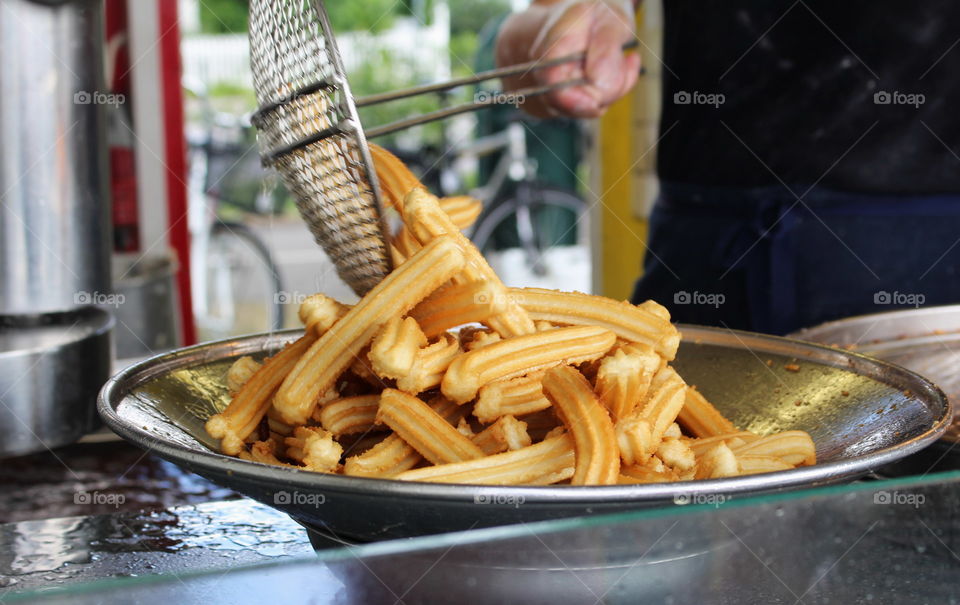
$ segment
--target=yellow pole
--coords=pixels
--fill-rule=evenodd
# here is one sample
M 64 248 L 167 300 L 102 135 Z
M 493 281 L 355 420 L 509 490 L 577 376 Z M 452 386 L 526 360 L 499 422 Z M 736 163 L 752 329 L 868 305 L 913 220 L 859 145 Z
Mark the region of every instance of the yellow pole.
M 599 283 L 595 283 L 595 290 L 606 296 L 618 299 L 629 299 L 635 280 L 639 277 L 648 233 L 647 211 L 656 192 L 656 178 L 654 170 L 655 145 L 659 113 L 660 69 L 656 57 L 648 50 L 660 45 L 662 18 L 655 3 L 643 3 L 637 13 L 637 32 L 645 42 L 641 52 L 646 72 L 630 93 L 612 105 L 599 123 L 598 176 L 596 193 L 599 199 L 599 229 L 594 229 L 594 236 L 600 239 L 594 253 L 600 255 L 595 265 L 599 267 Z

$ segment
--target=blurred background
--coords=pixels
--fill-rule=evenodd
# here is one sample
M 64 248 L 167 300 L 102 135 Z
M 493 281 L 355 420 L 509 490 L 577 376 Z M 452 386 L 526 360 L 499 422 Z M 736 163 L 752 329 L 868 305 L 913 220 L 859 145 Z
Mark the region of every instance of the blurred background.
M 124 89 L 122 79 L 109 73 L 132 74 L 134 102 L 116 106 L 109 115 L 114 206 L 114 282 L 116 291 L 147 299 L 145 304 L 117 305 L 119 357 L 131 357 L 182 344 L 299 325 L 295 311 L 306 296 L 320 291 L 345 301 L 357 299 L 309 234 L 278 175 L 262 169 L 250 116 L 257 108 L 249 62 L 248 3 L 238 0 L 175 0 L 175 25 L 179 33 L 179 73 L 185 141 L 185 209 L 188 242 L 168 255 L 158 252 L 176 241 L 178 208 L 168 202 L 165 214 L 149 198 L 161 195 L 150 186 L 151 152 L 149 107 L 136 101 L 152 91 L 141 64 L 122 70 L 126 38 L 111 36 L 108 28 L 108 80 L 114 89 Z M 656 191 L 653 165 L 656 119 L 659 109 L 658 65 L 651 50 L 659 47 L 660 4 L 654 3 L 638 15 L 646 73 L 637 89 L 598 121 L 533 120 L 510 102 L 375 139 L 402 159 L 437 196 L 471 195 L 483 201 L 484 212 L 467 232 L 509 285 L 560 288 L 627 298 L 641 266 L 647 209 Z M 327 7 L 355 97 L 435 82 L 494 68 L 493 45 L 505 16 L 528 5 L 528 0 L 371 0 L 363 3 L 327 2 Z M 482 88 L 467 87 L 360 109 L 360 118 L 366 128 L 499 92 L 496 79 Z M 129 21 L 130 50 L 143 58 L 144 35 L 143 14 Z M 135 155 L 125 189 L 122 182 L 124 149 Z M 151 33 L 160 41 L 168 37 L 162 17 Z M 130 2 L 107 0 L 108 22 L 111 8 L 125 10 Z M 171 316 L 169 299 L 179 297 L 179 309 Z M 160 312 L 143 314 L 151 305 Z

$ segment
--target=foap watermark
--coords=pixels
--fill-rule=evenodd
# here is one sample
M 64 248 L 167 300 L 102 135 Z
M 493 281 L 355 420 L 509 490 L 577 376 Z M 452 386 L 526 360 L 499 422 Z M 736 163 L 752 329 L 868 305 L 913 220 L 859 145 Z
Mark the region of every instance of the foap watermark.
M 274 293 L 274 304 L 291 304 L 300 305 L 311 295 L 296 291 L 290 291 L 282 290 Z
M 495 307 L 501 307 L 512 304 L 523 305 L 525 301 L 525 297 L 521 294 L 516 294 L 508 292 L 504 292 L 496 293 L 488 291 L 480 291 L 473 295 L 474 303 L 478 305 L 491 305 Z
M 125 303 L 125 295 L 117 293 L 104 293 L 96 291 L 92 292 L 84 291 L 79 291 L 74 294 L 74 304 L 81 305 L 88 305 L 109 306 L 118 307 Z
M 525 102 L 525 95 L 516 93 L 495 92 L 480 90 L 474 94 L 474 103 L 490 105 L 511 105 L 517 107 Z
M 684 506 L 689 504 L 698 505 L 708 505 L 718 507 L 730 500 L 730 496 L 723 494 L 709 494 L 687 493 L 679 493 L 674 495 L 673 500 L 674 504 Z
M 897 291 L 890 292 L 882 290 L 874 293 L 873 302 L 878 305 L 912 306 L 917 308 L 925 303 L 925 295 L 921 293 L 904 293 Z
M 885 505 L 900 505 L 911 506 L 918 508 L 925 504 L 926 496 L 922 494 L 895 491 L 891 492 L 882 490 L 875 493 L 873 498 L 874 504 Z
M 681 105 L 708 105 L 717 108 L 725 103 L 725 95 L 721 93 L 706 93 L 698 91 L 679 91 L 674 93 L 673 100 L 674 104 Z
M 691 292 L 683 291 L 679 291 L 674 293 L 674 304 L 679 305 L 701 305 L 712 306 L 717 308 L 725 303 L 725 295 L 721 293 L 704 293 L 697 291 Z
M 109 505 L 118 508 L 126 501 L 125 495 L 121 494 L 96 491 L 89 492 L 84 490 L 80 490 L 74 493 L 73 504 L 82 505 Z
M 512 506 L 518 508 L 525 503 L 525 497 L 521 495 L 517 495 L 490 493 L 479 493 L 474 496 L 474 504 L 487 505 Z
M 273 504 L 282 505 L 294 505 L 319 507 L 325 503 L 326 499 L 324 494 L 310 493 L 305 493 L 297 491 L 288 491 L 282 490 L 274 493 Z
M 906 93 L 899 91 L 879 91 L 873 94 L 873 101 L 875 105 L 909 105 L 916 108 L 925 103 L 925 95 L 921 93 Z
M 99 91 L 79 91 L 74 94 L 73 99 L 74 104 L 79 105 L 110 105 L 119 106 L 126 103 L 126 98 L 124 94 L 118 93 L 106 93 Z

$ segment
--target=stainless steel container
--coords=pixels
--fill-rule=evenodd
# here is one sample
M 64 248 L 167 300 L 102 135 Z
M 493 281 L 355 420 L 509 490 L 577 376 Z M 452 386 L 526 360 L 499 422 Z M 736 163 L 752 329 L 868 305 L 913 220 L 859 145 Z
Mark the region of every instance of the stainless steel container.
M 108 305 L 115 297 L 110 288 L 110 223 L 104 105 L 124 100 L 109 94 L 103 83 L 103 0 L 3 0 L 0 4 L 0 190 L 0 426 L 0 456 L 18 455 L 67 444 L 96 427 L 95 393 L 109 375 L 112 356 L 110 343 L 111 315 L 94 305 Z
M 0 189 L 3 193 L 0 208 L 0 315 L 29 314 L 68 310 L 110 294 L 110 226 L 105 133 L 105 104 L 122 100 L 108 94 L 103 82 L 102 38 L 103 0 L 3 0 L 0 4 L 0 144 Z
M 97 393 L 111 370 L 112 357 L 110 335 L 113 319 L 109 313 L 96 307 L 82 307 L 72 311 L 29 316 L 0 316 L 0 426 L 5 427 L 0 440 L 0 457 L 19 455 L 68 444 L 99 426 L 95 405 Z

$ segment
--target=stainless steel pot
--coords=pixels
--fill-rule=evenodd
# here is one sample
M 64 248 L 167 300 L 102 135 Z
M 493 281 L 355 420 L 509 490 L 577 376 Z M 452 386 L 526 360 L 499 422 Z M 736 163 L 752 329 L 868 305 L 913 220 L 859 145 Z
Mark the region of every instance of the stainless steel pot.
M 0 315 L 31 314 L 71 309 L 110 294 L 110 227 L 104 110 L 107 103 L 121 101 L 108 93 L 103 83 L 103 0 L 5 0 L 0 3 L 0 91 L 0 189 L 3 193 L 0 209 Z
M 0 317 L 0 424 L 4 429 L 0 444 L 0 457 L 13 456 L 69 444 L 99 426 L 95 405 L 97 393 L 111 370 L 112 355 L 110 337 L 113 319 L 109 313 L 96 307 L 83 307 L 72 311 L 29 316 L 25 315 Z

